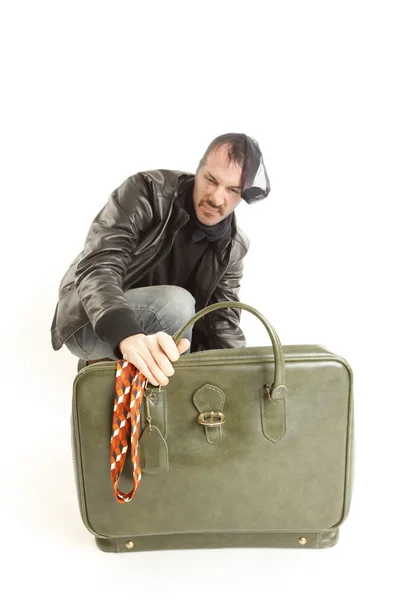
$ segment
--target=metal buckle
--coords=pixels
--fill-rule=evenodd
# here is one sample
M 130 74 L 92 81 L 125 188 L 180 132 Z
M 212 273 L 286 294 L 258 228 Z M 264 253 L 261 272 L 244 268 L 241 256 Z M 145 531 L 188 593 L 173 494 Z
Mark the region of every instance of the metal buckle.
M 197 419 L 198 423 L 206 427 L 216 427 L 221 425 L 225 423 L 226 421 L 225 415 L 221 412 L 217 411 L 212 411 L 210 412 L 205 412 L 201 413 Z
M 153 384 L 149 384 L 154 387 L 152 388 L 148 387 L 149 381 L 147 378 L 145 384 L 144 388 L 145 390 L 149 389 L 151 393 L 155 387 L 156 389 L 157 387 L 158 386 L 153 386 Z M 158 392 L 160 392 L 162 387 L 161 384 L 158 387 Z

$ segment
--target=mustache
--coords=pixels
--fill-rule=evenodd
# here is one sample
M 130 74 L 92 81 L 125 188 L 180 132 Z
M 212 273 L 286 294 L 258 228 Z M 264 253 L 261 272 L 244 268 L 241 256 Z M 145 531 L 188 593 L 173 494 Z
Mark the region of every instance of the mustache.
M 199 205 L 201 206 L 205 205 L 207 207 L 211 210 L 220 214 L 220 209 L 217 207 L 216 207 L 208 202 L 207 202 L 204 200 L 202 200 Z

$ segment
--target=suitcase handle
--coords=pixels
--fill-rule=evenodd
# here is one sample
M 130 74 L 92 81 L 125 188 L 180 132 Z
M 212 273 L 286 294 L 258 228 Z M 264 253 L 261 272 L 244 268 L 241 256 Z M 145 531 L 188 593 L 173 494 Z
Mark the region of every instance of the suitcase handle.
M 184 332 L 198 320 L 214 310 L 225 308 L 238 308 L 246 310 L 254 315 L 262 322 L 268 333 L 272 344 L 274 356 L 274 380 L 270 390 L 270 395 L 273 400 L 281 399 L 286 394 L 285 379 L 285 365 L 282 347 L 278 336 L 276 332 L 269 322 L 264 318 L 262 314 L 252 307 L 244 303 L 235 301 L 226 301 L 213 304 L 204 308 L 194 315 L 173 337 L 175 343 L 177 344 L 181 338 Z

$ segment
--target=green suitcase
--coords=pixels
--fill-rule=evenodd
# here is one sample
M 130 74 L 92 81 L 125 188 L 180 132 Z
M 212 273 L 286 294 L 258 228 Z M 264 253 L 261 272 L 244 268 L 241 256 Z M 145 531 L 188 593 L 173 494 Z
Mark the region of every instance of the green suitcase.
M 162 449 L 159 444 L 142 451 L 139 443 L 143 478 L 131 503 L 119 504 L 115 499 L 110 477 L 110 443 L 114 396 L 116 362 L 101 362 L 82 368 L 76 375 L 73 392 L 72 427 L 73 456 L 79 505 L 83 523 L 94 536 L 99 549 L 109 552 L 130 552 L 150 550 L 240 547 L 326 548 L 337 544 L 340 527 L 348 515 L 353 484 L 354 456 L 353 388 L 351 367 L 344 359 L 317 345 L 282 346 L 274 329 L 257 310 L 241 302 L 222 302 L 199 311 L 174 337 L 176 343 L 188 327 L 213 310 L 231 308 L 248 310 L 260 319 L 270 336 L 272 346 L 210 350 L 184 355 L 174 364 L 175 373 L 165 388 L 150 386 L 151 396 L 148 403 L 142 402 L 142 427 L 146 426 L 147 410 L 166 443 Z M 132 464 L 128 458 L 118 487 L 127 493 L 132 487 Z

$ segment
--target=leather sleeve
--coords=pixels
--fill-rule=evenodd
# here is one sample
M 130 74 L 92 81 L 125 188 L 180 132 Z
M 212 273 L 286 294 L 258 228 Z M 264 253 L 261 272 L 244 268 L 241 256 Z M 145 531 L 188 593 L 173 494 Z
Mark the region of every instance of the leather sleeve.
M 142 331 L 134 316 L 134 312 L 127 303 L 123 291 L 123 283 L 124 277 L 138 243 L 140 234 L 152 226 L 153 215 L 152 204 L 149 200 L 151 193 L 148 183 L 139 173 L 128 179 L 112 193 L 107 203 L 92 222 L 86 239 L 82 256 L 77 266 L 75 279 L 76 289 L 82 304 L 98 336 L 108 342 L 113 347 L 125 337 Z

